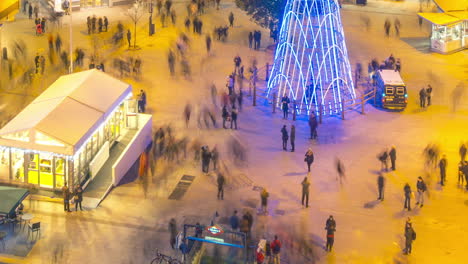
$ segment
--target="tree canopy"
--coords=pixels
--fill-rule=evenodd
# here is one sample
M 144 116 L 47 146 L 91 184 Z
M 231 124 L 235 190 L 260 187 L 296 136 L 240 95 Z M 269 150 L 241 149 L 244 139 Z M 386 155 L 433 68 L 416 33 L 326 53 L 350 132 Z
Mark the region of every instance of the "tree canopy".
M 247 11 L 248 14 L 260 25 L 264 27 L 271 27 L 272 25 L 276 25 L 281 21 L 284 11 L 286 0 L 236 0 L 236 5 L 243 10 Z

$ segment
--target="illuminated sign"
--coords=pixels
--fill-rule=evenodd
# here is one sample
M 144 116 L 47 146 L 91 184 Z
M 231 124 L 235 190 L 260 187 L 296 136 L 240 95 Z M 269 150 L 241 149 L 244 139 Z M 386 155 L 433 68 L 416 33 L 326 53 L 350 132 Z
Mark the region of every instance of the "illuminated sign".
M 210 241 L 221 243 L 224 243 L 224 239 L 214 237 L 206 236 L 203 238 Z
M 216 225 L 212 225 L 214 226 L 210 226 L 206 227 L 206 231 L 213 235 L 215 235 L 215 236 L 223 234 L 224 232 L 222 228 Z

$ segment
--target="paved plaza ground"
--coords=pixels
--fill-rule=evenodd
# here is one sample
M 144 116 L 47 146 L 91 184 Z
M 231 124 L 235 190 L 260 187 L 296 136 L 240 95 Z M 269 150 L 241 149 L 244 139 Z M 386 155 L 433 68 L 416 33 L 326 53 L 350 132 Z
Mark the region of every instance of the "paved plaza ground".
M 459 142 L 467 140 L 468 105 L 465 88 L 460 96 L 454 96 L 453 90 L 461 80 L 467 88 L 468 66 L 468 52 L 462 51 L 447 56 L 429 52 L 429 25 L 425 23 L 420 29 L 416 13 L 417 2 L 370 1 L 369 7 L 343 5 L 342 17 L 351 64 L 362 63 L 366 65 L 373 57 L 383 60 L 391 54 L 402 60 L 402 76 L 409 89 L 408 107 L 403 113 L 383 111 L 367 104 L 365 116 L 355 112 L 347 113 L 345 121 L 337 117 L 326 118 L 319 128 L 317 141 L 308 141 L 308 124 L 302 116 L 296 121 L 281 119 L 280 113 L 272 114 L 270 105 L 260 99 L 257 107 L 252 106 L 250 97 L 245 98 L 245 107 L 239 115 L 239 130 L 199 129 L 194 119 L 186 129 L 182 119 L 182 111 L 188 101 L 198 108 L 211 105 L 209 85 L 214 82 L 220 94 L 225 88 L 226 77 L 233 69 L 233 57 L 239 54 L 247 68 L 254 57 L 261 66 L 272 61 L 273 52 L 266 48 L 272 44 L 268 31 L 254 24 L 245 13 L 236 8 L 234 2 L 222 0 L 220 11 L 210 8 L 202 16 L 205 32 L 212 32 L 214 27 L 228 24 L 227 17 L 231 10 L 235 15 L 234 28 L 230 29 L 227 42 L 214 41 L 212 53 L 207 56 L 204 37 L 188 33 L 191 43 L 188 53 L 192 70 L 192 80 L 185 80 L 177 67 L 177 77 L 171 79 L 167 65 L 167 53 L 183 30 L 186 1 L 173 1 L 178 15 L 177 29 L 171 26 L 162 29 L 156 18 L 156 36 L 147 37 L 147 22 L 143 18 L 139 28 L 138 51 L 118 50 L 101 53 L 111 74 L 119 75 L 111 66 L 111 57 L 139 56 L 143 62 L 143 74 L 137 79 L 126 77 L 122 78 L 133 85 L 135 94 L 142 88 L 148 93 L 148 110 L 153 116 L 154 128 L 171 124 L 177 137 L 199 138 L 206 145 L 220 147 L 222 159 L 230 166 L 232 176 L 228 178 L 224 201 L 217 200 L 215 180 L 212 175 L 202 175 L 200 165 L 189 161 L 176 164 L 159 161 L 154 175 L 119 186 L 113 190 L 97 209 L 65 214 L 61 203 L 33 200 L 25 201 L 26 211 L 35 214 L 35 220 L 42 222 L 42 235 L 25 258 L 0 253 L 0 263 L 150 263 L 156 248 L 169 255 L 177 255 L 170 247 L 167 227 L 170 219 L 175 218 L 180 228 L 183 223 L 209 223 L 216 210 L 222 219 L 231 215 L 233 210 L 255 210 L 259 205 L 259 193 L 254 186 L 265 186 L 270 194 L 268 216 L 254 214 L 254 237 L 271 239 L 277 233 L 285 245 L 282 251 L 284 263 L 443 263 L 452 264 L 465 263 L 468 254 L 465 248 L 468 232 L 464 227 L 468 219 L 466 212 L 468 204 L 467 193 L 456 182 Z M 88 15 L 107 16 L 113 28 L 118 20 L 129 21 L 123 14 L 125 6 L 81 11 L 73 15 L 74 44 L 91 52 L 85 21 Z M 47 37 L 34 37 L 33 22 L 22 17 L 4 27 L 2 42 L 11 44 L 14 39 L 24 39 L 32 56 L 39 49 L 47 50 Z M 28 91 L 2 90 L 0 101 L 5 113 L 15 114 L 58 76 L 52 70 Z M 437 183 L 438 172 L 424 169 L 422 151 L 431 142 L 438 143 L 448 159 L 447 185 L 442 189 Z M 385 202 L 377 202 L 377 172 L 380 167 L 376 155 L 392 144 L 397 147 L 397 170 L 386 174 Z M 408 212 L 403 211 L 403 186 L 408 181 L 414 191 L 418 175 L 425 177 L 429 185 L 429 195 L 425 207 Z M 311 184 L 310 208 L 304 210 L 300 203 L 301 180 L 308 175 L 303 155 L 310 146 L 314 150 L 315 160 L 310 176 Z M 233 168 L 225 143 L 232 137 L 238 138 L 248 150 L 248 165 Z M 296 153 L 281 151 L 280 127 L 284 125 L 296 124 Z M 411 217 L 417 236 L 411 257 L 402 254 L 404 226 L 407 217 Z M 338 225 L 333 253 L 325 253 L 325 221 L 330 214 L 334 215 Z M 169 195 L 183 175 L 194 175 L 195 180 L 181 200 L 168 200 Z M 433 85 L 433 105 L 426 109 L 418 108 L 418 91 L 428 84 Z M 385 18 L 401 20 L 401 36 L 386 38 L 382 30 Z M 254 51 L 247 47 L 247 33 L 255 29 L 262 29 L 262 50 Z M 346 170 L 346 180 L 340 186 L 334 164 L 336 156 L 343 160 Z M 67 47 L 68 22 L 66 17 L 60 31 Z M 369 30 L 364 25 L 365 16 L 371 20 Z M 452 107 L 459 97 L 456 112 Z

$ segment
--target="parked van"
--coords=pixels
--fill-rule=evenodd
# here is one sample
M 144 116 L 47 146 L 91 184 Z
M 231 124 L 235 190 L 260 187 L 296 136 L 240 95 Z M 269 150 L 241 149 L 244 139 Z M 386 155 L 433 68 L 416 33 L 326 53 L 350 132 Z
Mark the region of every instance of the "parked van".
M 398 71 L 392 70 L 383 69 L 376 72 L 376 99 L 377 105 L 381 106 L 382 108 L 402 110 L 406 108 L 408 98 L 406 86 L 401 77 Z

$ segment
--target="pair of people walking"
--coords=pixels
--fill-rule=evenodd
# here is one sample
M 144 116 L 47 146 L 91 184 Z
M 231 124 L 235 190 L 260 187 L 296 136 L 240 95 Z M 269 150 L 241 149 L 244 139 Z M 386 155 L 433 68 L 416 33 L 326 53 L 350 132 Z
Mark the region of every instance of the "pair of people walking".
M 288 139 L 290 140 L 291 148 L 291 152 L 294 152 L 295 150 L 295 133 L 296 135 L 295 129 L 295 125 L 291 125 L 290 133 L 290 137 L 288 134 L 288 132 L 285 124 L 282 128 L 281 130 L 282 138 L 282 144 L 283 150 L 287 151 L 287 145 Z
M 70 207 L 70 203 L 73 201 L 75 204 L 75 211 L 79 211 L 78 210 L 79 207 L 81 211 L 83 211 L 82 207 L 83 195 L 83 190 L 81 186 L 76 184 L 74 192 L 71 192 L 66 182 L 62 188 L 62 194 L 64 202 L 64 211 L 71 212 Z

